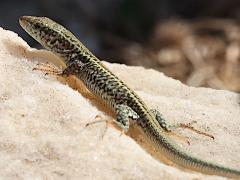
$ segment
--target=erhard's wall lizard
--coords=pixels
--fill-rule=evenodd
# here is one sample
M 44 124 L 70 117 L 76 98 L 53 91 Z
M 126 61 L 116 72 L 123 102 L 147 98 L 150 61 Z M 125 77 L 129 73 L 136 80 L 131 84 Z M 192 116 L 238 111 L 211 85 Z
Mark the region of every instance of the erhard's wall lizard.
M 168 127 L 164 119 L 158 111 L 149 109 L 140 97 L 116 76 L 103 65 L 100 60 L 91 53 L 73 34 L 60 25 L 46 17 L 22 16 L 19 20 L 22 27 L 34 38 L 47 49 L 55 53 L 63 58 L 67 67 L 63 71 L 61 75 L 74 75 L 82 81 L 88 89 L 105 103 L 115 112 L 117 125 L 127 132 L 129 127 L 129 119 L 136 123 L 139 128 L 144 132 L 148 141 L 149 141 L 154 145 L 158 152 L 171 161 L 182 167 L 205 173 L 235 178 L 240 178 L 240 170 L 233 169 L 203 160 L 192 155 L 184 151 L 168 137 L 166 132 Z

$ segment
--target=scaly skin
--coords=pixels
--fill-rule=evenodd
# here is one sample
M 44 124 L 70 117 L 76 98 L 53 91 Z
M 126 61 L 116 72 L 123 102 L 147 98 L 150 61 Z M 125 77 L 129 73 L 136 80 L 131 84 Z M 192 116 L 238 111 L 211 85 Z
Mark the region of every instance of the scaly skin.
M 165 131 L 163 119 L 156 118 L 155 114 L 150 111 L 142 100 L 125 84 L 101 63 L 101 61 L 92 54 L 73 34 L 60 25 L 46 17 L 40 17 L 24 16 L 19 18 L 19 21 L 22 27 L 35 39 L 47 49 L 55 53 L 63 58 L 67 67 L 63 72 L 62 75 L 74 75 L 84 82 L 84 83 L 88 89 L 110 107 L 116 114 L 116 123 L 127 132 L 129 125 L 128 119 L 131 118 L 145 134 L 148 139 L 154 144 L 159 153 L 160 153 L 171 161 L 185 168 L 208 174 L 217 175 L 234 178 L 240 178 L 240 170 L 233 169 L 202 160 L 184 151 L 168 137 Z

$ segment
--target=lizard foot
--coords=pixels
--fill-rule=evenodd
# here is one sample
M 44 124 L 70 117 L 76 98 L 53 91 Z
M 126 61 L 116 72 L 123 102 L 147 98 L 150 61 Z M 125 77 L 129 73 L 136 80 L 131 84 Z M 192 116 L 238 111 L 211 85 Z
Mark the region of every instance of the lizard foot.
M 186 124 L 182 123 L 180 123 L 176 126 L 180 126 L 178 127 L 188 129 L 202 135 L 212 138 L 214 140 L 215 139 L 213 135 L 210 134 L 197 129 L 192 126 L 192 124 L 196 123 L 196 121 L 192 121 L 192 122 Z
M 97 120 L 90 122 L 85 125 L 85 127 L 88 127 L 95 124 L 100 123 L 104 123 L 102 122 L 106 123 L 106 124 L 102 133 L 101 138 L 103 139 L 106 133 L 108 128 L 108 124 L 112 122 L 114 120 L 108 119 L 100 119 L 98 118 L 102 118 L 98 115 L 94 118 L 97 119 L 98 119 L 100 120 Z
M 61 76 L 62 72 L 62 70 L 58 68 L 51 64 L 50 65 L 47 61 L 47 63 L 38 63 L 35 68 L 31 69 L 34 71 L 36 70 L 45 72 L 45 75 L 51 74 L 52 75 Z

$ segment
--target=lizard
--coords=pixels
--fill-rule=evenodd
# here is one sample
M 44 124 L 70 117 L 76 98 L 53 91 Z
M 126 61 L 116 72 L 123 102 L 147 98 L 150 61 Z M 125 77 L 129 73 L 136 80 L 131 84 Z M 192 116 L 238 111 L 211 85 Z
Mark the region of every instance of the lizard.
M 137 125 L 141 129 L 145 136 L 147 141 L 151 142 L 156 150 L 173 163 L 183 168 L 211 175 L 216 175 L 239 179 L 240 179 L 240 170 L 227 167 L 208 161 L 204 160 L 193 155 L 184 150 L 171 139 L 167 133 L 170 127 L 159 111 L 155 110 L 149 109 L 143 100 L 121 80 L 114 74 L 94 55 L 68 30 L 61 25 L 46 17 L 26 16 L 20 16 L 19 22 L 23 29 L 44 47 L 61 57 L 66 65 L 66 68 L 61 71 L 60 75 L 65 76 L 73 75 L 80 79 L 91 92 L 110 108 L 112 109 L 116 116 L 116 120 L 113 121 L 125 132 L 129 131 L 130 121 Z

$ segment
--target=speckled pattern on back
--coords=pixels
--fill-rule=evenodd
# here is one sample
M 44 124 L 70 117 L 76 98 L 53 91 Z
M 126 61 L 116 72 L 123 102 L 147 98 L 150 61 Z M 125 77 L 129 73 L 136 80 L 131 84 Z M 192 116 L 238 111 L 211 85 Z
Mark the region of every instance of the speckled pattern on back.
M 136 93 L 132 90 L 116 76 L 102 64 L 100 60 L 91 53 L 71 32 L 67 30 L 62 26 L 46 17 L 22 16 L 19 20 L 21 25 L 27 32 L 47 49 L 62 57 L 65 61 L 67 67 L 63 72 L 64 75 L 74 75 L 84 82 L 84 83 L 88 89 L 110 107 L 116 114 L 117 118 L 116 123 L 126 131 L 127 131 L 129 126 L 128 119 L 130 118 L 137 123 L 146 135 L 146 139 L 151 141 L 157 151 L 158 151 L 164 156 L 173 162 L 183 167 L 208 174 L 212 174 L 217 175 L 236 178 L 240 178 L 240 171 L 222 166 L 217 164 L 202 160 L 184 151 L 168 137 L 163 126 L 160 126 L 165 123 L 165 119 L 161 117 L 160 118 L 155 116 L 154 111 L 149 110 L 145 104 Z

